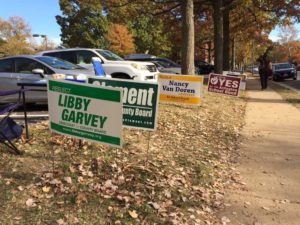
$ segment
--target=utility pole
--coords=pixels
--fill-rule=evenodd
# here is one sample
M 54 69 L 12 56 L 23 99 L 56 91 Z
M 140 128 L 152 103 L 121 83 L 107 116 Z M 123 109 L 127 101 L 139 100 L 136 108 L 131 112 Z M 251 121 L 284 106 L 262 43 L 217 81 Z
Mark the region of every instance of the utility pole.
M 44 39 L 45 47 L 47 50 L 48 46 L 48 40 L 47 35 L 43 34 L 34 34 L 31 36 L 36 37 L 40 37 Z

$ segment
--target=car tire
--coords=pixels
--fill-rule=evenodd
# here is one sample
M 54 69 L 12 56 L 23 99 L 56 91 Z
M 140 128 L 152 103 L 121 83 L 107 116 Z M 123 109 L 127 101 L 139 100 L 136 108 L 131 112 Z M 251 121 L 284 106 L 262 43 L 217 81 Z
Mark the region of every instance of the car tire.
M 297 80 L 297 76 L 295 76 L 294 75 L 293 80 Z

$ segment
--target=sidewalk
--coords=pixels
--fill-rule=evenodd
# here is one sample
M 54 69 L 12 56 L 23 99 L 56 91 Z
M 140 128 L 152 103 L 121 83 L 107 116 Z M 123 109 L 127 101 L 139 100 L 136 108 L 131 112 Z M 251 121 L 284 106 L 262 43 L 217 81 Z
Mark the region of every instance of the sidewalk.
M 233 188 L 227 191 L 225 195 L 228 206 L 219 216 L 229 218 L 231 222 L 228 224 L 240 224 L 261 225 L 263 224 L 300 225 L 300 111 L 286 102 L 275 92 L 270 89 L 263 91 L 260 90 L 259 80 L 247 80 L 248 97 L 250 98 L 246 110 L 246 122 L 243 132 L 244 140 L 240 150 L 242 155 L 238 160 L 237 172 L 240 172 L 242 185 L 238 190 Z

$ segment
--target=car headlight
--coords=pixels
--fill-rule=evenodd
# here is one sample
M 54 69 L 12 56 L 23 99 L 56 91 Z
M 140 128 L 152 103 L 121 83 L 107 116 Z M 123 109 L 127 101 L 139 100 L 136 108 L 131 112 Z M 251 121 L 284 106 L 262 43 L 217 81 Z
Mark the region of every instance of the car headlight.
M 135 69 L 140 70 L 147 70 L 147 67 L 145 65 L 135 64 L 137 63 L 132 63 L 131 66 L 133 66 Z

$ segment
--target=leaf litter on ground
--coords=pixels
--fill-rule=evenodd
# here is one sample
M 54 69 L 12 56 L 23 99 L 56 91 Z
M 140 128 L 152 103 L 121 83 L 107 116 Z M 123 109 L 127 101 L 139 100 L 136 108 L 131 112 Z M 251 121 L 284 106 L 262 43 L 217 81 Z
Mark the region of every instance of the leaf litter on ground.
M 51 133 L 48 127 L 48 121 L 43 121 L 30 126 L 30 131 L 33 136 L 27 143 L 24 138 L 16 144 L 26 153 L 20 157 L 2 153 L 1 158 L 1 174 L 0 191 L 6 194 L 1 199 L 3 203 L 0 209 L 4 216 L 0 220 L 1 225 L 9 223 L 15 218 L 21 218 L 18 224 L 181 224 L 221 224 L 228 221 L 216 217 L 216 211 L 223 207 L 224 188 L 239 181 L 239 175 L 234 170 L 233 161 L 238 154 L 237 150 L 240 142 L 240 130 L 242 126 L 245 108 L 245 100 L 241 98 L 234 98 L 207 93 L 200 107 L 191 107 L 175 105 L 159 105 L 158 129 L 150 134 L 150 147 L 148 151 L 148 132 L 134 129 L 125 129 L 124 136 L 124 149 L 119 149 L 84 141 L 83 146 L 79 150 L 79 140 Z M 12 202 L 13 196 L 18 200 Z

